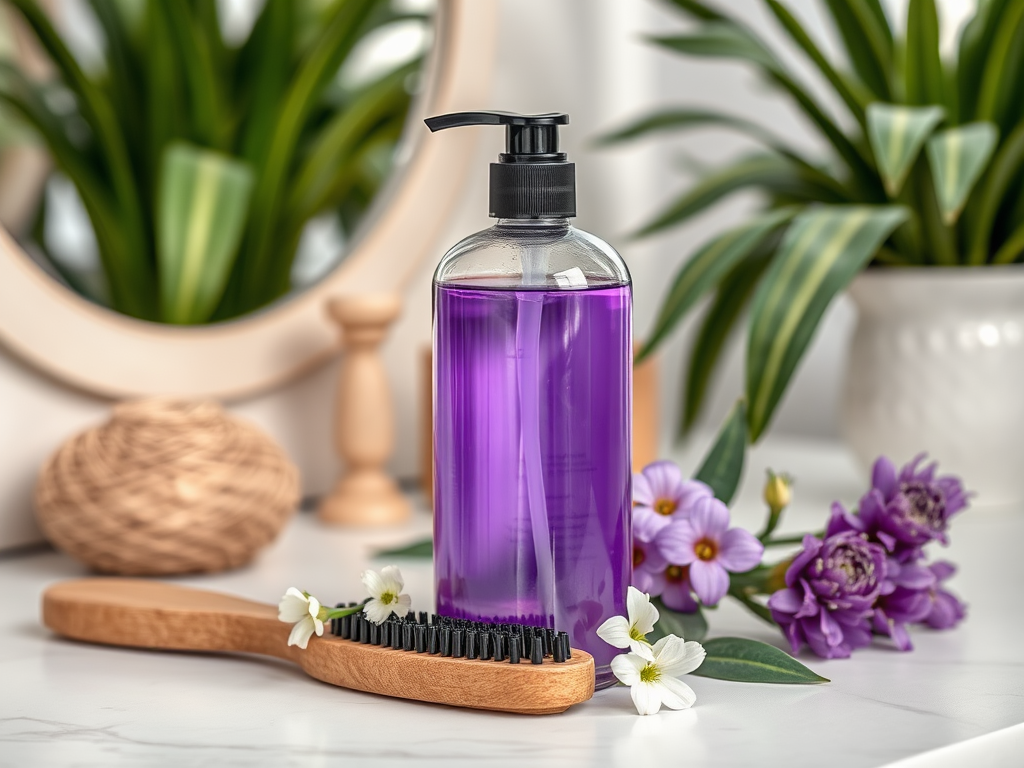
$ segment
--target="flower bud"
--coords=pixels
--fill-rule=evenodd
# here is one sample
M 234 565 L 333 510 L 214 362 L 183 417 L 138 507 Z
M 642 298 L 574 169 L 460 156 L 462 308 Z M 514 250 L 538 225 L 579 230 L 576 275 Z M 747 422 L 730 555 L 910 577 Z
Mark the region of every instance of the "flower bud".
M 769 469 L 767 481 L 764 488 L 763 497 L 772 514 L 776 515 L 789 505 L 792 497 L 791 490 L 792 478 L 785 474 L 776 474 Z

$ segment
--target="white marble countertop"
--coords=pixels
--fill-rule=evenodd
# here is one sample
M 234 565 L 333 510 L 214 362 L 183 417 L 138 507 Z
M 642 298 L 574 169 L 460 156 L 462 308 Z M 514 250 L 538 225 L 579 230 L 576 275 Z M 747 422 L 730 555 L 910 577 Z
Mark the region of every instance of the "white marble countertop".
M 39 596 L 47 584 L 84 575 L 83 568 L 56 552 L 40 552 L 0 558 L 4 610 L 0 614 L 0 765 L 151 766 L 174 765 L 415 765 L 572 766 L 621 765 L 751 766 L 900 766 L 906 768 L 1021 764 L 1024 742 L 1024 616 L 1020 587 L 1024 580 L 1024 509 L 976 509 L 966 512 L 954 523 L 949 557 L 962 567 L 951 585 L 969 604 L 969 619 L 953 632 L 915 631 L 915 652 L 902 654 L 880 644 L 857 652 L 853 659 L 826 662 L 809 655 L 801 660 L 833 681 L 821 686 L 745 685 L 696 677 L 686 678 L 698 695 L 694 709 L 638 718 L 625 688 L 609 689 L 562 715 L 532 718 L 470 711 L 389 699 L 319 684 L 286 663 L 251 657 L 140 651 L 85 645 L 53 637 L 39 622 Z M 362 592 L 357 576 L 366 566 L 388 564 L 369 559 L 377 547 L 414 541 L 430 531 L 430 516 L 423 510 L 403 529 L 363 532 L 322 528 L 311 514 L 301 514 L 253 566 L 233 573 L 176 580 L 274 603 L 288 586 L 296 585 L 328 600 L 356 599 Z M 765 465 L 797 475 L 796 500 L 783 532 L 821 527 L 833 497 L 853 503 L 864 484 L 846 455 L 834 446 L 770 442 L 753 453 L 734 518 L 753 529 L 760 524 L 758 497 Z M 711 614 L 711 635 L 743 635 L 783 645 L 781 636 L 729 603 Z M 415 607 L 431 603 L 431 571 L 428 561 L 401 562 Z

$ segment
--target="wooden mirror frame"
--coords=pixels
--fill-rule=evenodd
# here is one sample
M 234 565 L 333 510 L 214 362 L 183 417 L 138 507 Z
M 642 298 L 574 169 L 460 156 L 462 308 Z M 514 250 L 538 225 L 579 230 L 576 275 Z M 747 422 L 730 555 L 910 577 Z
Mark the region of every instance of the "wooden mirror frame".
M 326 313 L 328 298 L 347 293 L 384 292 L 401 294 L 426 256 L 431 255 L 449 213 L 458 200 L 473 157 L 455 131 L 427 139 L 423 116 L 484 106 L 490 88 L 497 17 L 497 4 L 484 0 L 439 0 L 433 24 L 433 45 L 425 66 L 425 87 L 412 103 L 394 172 L 373 205 L 348 256 L 319 282 L 266 308 L 233 321 L 205 326 L 172 326 L 137 320 L 93 304 L 47 275 L 0 227 L 0 342 L 28 362 L 65 383 L 94 394 L 116 398 L 158 395 L 235 399 L 272 389 L 322 364 L 339 349 L 338 331 Z

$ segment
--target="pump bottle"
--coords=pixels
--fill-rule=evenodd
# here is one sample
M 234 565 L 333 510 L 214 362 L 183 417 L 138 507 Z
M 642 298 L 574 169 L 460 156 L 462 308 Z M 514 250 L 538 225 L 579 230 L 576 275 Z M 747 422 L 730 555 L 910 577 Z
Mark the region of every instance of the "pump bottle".
M 433 279 L 434 407 L 434 549 L 437 611 L 443 615 L 493 622 L 518 622 L 568 631 L 572 645 L 594 655 L 598 688 L 615 683 L 609 664 L 618 651 L 597 637 L 596 630 L 608 617 L 625 614 L 626 590 L 630 580 L 632 300 L 630 275 L 623 261 L 608 243 L 569 224 L 576 214 L 575 167 L 558 148 L 558 128 L 569 123 L 567 114 L 522 115 L 499 112 L 467 112 L 427 119 L 431 131 L 470 125 L 504 126 L 507 148 L 490 167 L 489 212 L 496 224 L 457 243 L 441 260 Z

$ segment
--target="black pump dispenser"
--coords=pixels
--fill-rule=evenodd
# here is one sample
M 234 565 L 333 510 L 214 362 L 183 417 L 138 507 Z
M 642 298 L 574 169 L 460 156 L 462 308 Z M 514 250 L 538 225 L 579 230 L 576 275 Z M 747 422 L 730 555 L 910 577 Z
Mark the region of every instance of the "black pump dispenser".
M 563 113 L 549 113 L 538 115 L 526 115 L 497 111 L 476 111 L 447 114 L 426 119 L 425 123 L 432 132 L 449 128 L 474 125 L 504 125 L 506 129 L 506 152 L 499 154 L 499 162 L 490 164 L 489 216 L 497 218 L 521 219 L 571 217 L 576 216 L 575 197 L 575 165 L 567 161 L 566 155 L 558 151 L 558 127 L 569 123 L 568 115 Z

